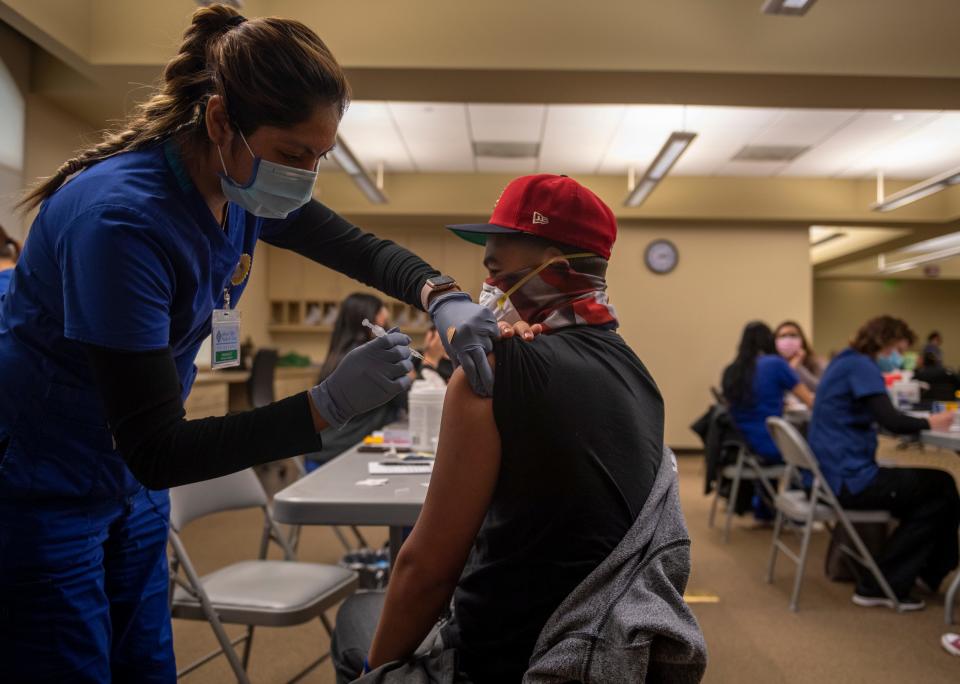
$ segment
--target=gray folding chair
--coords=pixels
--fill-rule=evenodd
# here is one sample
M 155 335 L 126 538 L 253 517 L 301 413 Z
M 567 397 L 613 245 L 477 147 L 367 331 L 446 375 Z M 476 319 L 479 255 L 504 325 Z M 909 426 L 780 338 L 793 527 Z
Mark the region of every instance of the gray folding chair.
M 771 552 L 766 578 L 767 583 L 772 583 L 777 555 L 780 550 L 797 565 L 790 605 L 792 611 L 798 611 L 798 600 L 809 549 L 810 540 L 815 521 L 823 522 L 832 531 L 836 525 L 841 524 L 856 549 L 842 545 L 841 550 L 871 573 L 884 593 L 898 613 L 901 609 L 897 598 L 873 557 L 854 527 L 852 523 L 890 523 L 891 517 L 888 511 L 844 509 L 822 474 L 817 461 L 805 439 L 792 424 L 779 417 L 771 417 L 765 422 L 787 465 L 787 470 L 781 482 L 780 492 L 775 496 L 776 516 Z M 780 538 L 785 519 L 801 526 L 801 547 L 799 553 L 793 550 Z M 803 470 L 812 473 L 813 482 L 809 495 L 801 489 L 790 489 L 792 482 L 799 481 Z
M 324 613 L 354 592 L 357 586 L 357 575 L 350 570 L 336 566 L 295 561 L 293 550 L 271 517 L 267 505 L 267 496 L 259 480 L 250 468 L 227 476 L 171 489 L 171 525 L 169 540 L 173 553 L 171 560 L 171 613 L 174 618 L 208 621 L 221 647 L 177 672 L 180 677 L 194 670 L 222 653 L 226 656 L 239 683 L 248 684 L 246 673 L 255 626 L 293 626 L 318 617 L 328 634 L 332 636 L 332 627 Z M 213 512 L 259 507 L 264 515 L 263 533 L 257 560 L 241 561 L 219 569 L 202 577 L 197 574 L 179 535 L 187 524 Z M 240 624 L 248 626 L 245 634 L 231 641 L 226 633 L 223 624 Z M 266 560 L 270 540 L 282 547 L 285 560 Z M 294 679 L 299 679 L 330 656 L 325 653 Z M 233 648 L 242 642 L 245 647 L 241 658 Z
M 708 521 L 708 526 L 713 528 L 718 504 L 720 497 L 720 482 L 724 479 L 729 479 L 731 483 L 726 502 L 726 518 L 724 526 L 723 541 L 729 543 L 731 524 L 742 481 L 759 481 L 772 502 L 776 494 L 770 481 L 781 478 L 785 471 L 785 466 L 779 464 L 773 465 L 762 465 L 754 454 L 750 452 L 747 446 L 741 442 L 728 442 L 724 446 L 736 446 L 738 450 L 737 460 L 734 464 L 725 466 L 721 469 L 715 489 L 715 495 L 711 505 Z

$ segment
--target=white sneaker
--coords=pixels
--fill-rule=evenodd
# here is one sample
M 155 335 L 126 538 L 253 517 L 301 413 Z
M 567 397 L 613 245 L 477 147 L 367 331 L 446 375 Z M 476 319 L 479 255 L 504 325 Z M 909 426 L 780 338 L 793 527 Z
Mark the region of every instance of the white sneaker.
M 852 602 L 856 605 L 863 607 L 884 607 L 895 609 L 896 607 L 891 599 L 882 594 L 878 596 L 862 594 L 855 592 L 852 597 Z M 901 611 L 908 612 L 924 610 L 926 606 L 924 601 L 907 596 L 909 597 L 898 598 L 899 607 Z
M 944 649 L 949 653 L 955 656 L 960 656 L 960 634 L 952 633 L 945 633 L 941 638 L 941 643 Z

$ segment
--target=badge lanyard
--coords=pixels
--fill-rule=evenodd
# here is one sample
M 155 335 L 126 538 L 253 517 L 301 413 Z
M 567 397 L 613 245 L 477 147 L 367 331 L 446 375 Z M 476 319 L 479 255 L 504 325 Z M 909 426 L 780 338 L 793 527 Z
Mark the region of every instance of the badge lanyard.
M 224 309 L 213 309 L 211 328 L 211 369 L 220 369 L 236 367 L 241 364 L 240 345 L 240 334 L 241 312 L 231 308 L 230 287 L 224 288 Z M 231 280 L 231 285 L 239 285 L 245 280 L 249 272 L 251 264 L 251 257 L 244 253 Z
M 229 288 L 224 288 L 224 309 L 213 309 L 211 335 L 211 366 L 213 370 L 240 366 L 240 355 L 240 330 L 241 312 L 230 308 L 230 293 Z

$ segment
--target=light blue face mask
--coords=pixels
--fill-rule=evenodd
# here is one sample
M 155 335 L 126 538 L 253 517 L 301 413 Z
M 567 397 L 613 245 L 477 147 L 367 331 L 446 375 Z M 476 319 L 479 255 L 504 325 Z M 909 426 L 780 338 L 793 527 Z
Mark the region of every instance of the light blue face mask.
M 228 200 L 242 207 L 255 216 L 272 219 L 284 218 L 291 212 L 301 207 L 309 201 L 318 175 L 318 169 L 306 170 L 274 163 L 255 155 L 247 143 L 244 136 L 240 133 L 241 138 L 254 160 L 251 178 L 245 185 L 240 185 L 230 178 L 227 172 L 221 150 L 218 146 L 223 171 L 220 175 L 222 189 Z
M 895 350 L 886 355 L 877 356 L 877 362 L 882 372 L 891 372 L 901 369 L 903 362 L 903 358 L 899 351 Z

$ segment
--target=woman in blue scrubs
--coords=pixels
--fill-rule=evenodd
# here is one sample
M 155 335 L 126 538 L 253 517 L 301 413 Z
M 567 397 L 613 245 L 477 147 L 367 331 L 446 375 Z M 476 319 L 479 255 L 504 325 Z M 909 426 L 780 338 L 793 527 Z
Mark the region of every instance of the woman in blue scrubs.
M 813 396 L 787 361 L 777 353 L 774 334 L 764 322 L 754 321 L 746 325 L 741 336 L 736 359 L 724 371 L 721 384 L 731 417 L 745 439 L 750 450 L 761 463 L 783 463 L 782 458 L 766 427 L 766 419 L 771 416 L 783 416 L 784 396 L 791 391 L 808 406 L 813 406 Z M 752 502 L 755 519 L 770 520 L 773 516 L 764 499 L 764 489 L 760 482 L 755 482 Z
M 322 41 L 302 23 L 278 19 L 245 19 L 227 6 L 197 10 L 176 57 L 166 67 L 158 90 L 121 129 L 64 164 L 25 200 L 40 207 L 0 311 L 0 677 L 9 682 L 173 682 L 175 671 L 167 596 L 168 487 L 223 475 L 259 463 L 319 450 L 318 432 L 382 404 L 410 385 L 409 338 L 397 332 L 356 348 L 314 389 L 246 413 L 186 422 L 183 407 L 196 373 L 193 361 L 215 318 L 233 319 L 259 240 L 297 252 L 411 304 L 427 308 L 478 393 L 491 394 L 492 376 L 485 355 L 500 332 L 492 315 L 419 258 L 396 245 L 363 232 L 311 198 L 318 162 L 333 146 L 350 91 L 341 69 Z M 213 331 L 225 359 L 235 355 L 236 328 L 227 324 Z
M 917 580 L 935 593 L 944 578 L 958 565 L 958 525 L 960 521 L 960 500 L 953 477 L 945 471 L 923 468 L 881 467 L 876 463 L 878 424 L 894 434 L 914 434 L 927 429 L 947 430 L 955 414 L 943 413 L 924 418 L 910 417 L 895 410 L 887 393 L 880 363 L 891 364 L 916 338 L 904 321 L 884 315 L 864 323 L 849 346 L 831 361 L 819 383 L 808 439 L 826 480 L 844 507 L 854 509 L 889 510 L 899 523 L 876 560 L 904 610 L 921 610 L 925 603 L 912 595 Z M 873 578 L 864 573 L 857 585 L 852 602 L 865 607 L 890 605 Z

